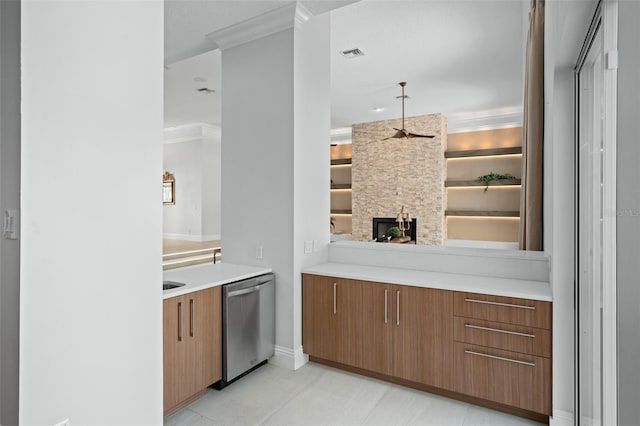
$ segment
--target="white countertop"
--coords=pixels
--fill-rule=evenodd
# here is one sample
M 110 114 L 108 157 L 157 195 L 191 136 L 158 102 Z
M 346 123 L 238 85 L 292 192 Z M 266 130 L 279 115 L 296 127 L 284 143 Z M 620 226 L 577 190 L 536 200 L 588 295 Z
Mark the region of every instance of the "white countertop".
M 272 268 L 251 266 L 227 263 L 221 263 L 196 266 L 167 271 L 163 273 L 163 281 L 174 281 L 187 284 L 185 286 L 163 291 L 163 299 L 174 297 L 205 289 L 230 283 L 272 272 Z
M 340 263 L 326 263 L 304 269 L 302 272 L 308 274 L 330 276 L 334 277 L 413 286 L 438 289 L 459 291 L 536 300 L 543 301 L 552 301 L 552 293 L 549 283 L 545 282 L 516 279 L 434 272 L 397 268 L 392 268 Z

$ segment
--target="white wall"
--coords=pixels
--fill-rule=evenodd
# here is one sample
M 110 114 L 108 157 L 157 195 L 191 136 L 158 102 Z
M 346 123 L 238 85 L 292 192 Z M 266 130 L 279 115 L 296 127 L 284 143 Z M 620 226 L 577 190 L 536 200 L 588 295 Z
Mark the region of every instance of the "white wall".
M 20 185 L 20 1 L 1 1 L 0 6 L 0 185 L 0 214 L 7 209 L 18 209 L 20 201 L 19 195 Z M 0 424 L 7 426 L 18 424 L 18 384 L 19 346 L 19 320 L 20 262 L 19 258 L 20 240 L 10 240 L 0 237 Z
M 212 240 L 219 240 L 221 237 L 221 150 L 220 135 L 218 134 L 216 138 L 209 138 L 203 139 L 201 164 L 202 170 L 202 239 L 207 241 Z M 233 229 L 230 229 L 230 236 L 233 236 Z
M 163 2 L 22 2 L 22 210 L 20 360 L 20 423 L 27 425 L 51 425 L 68 418 L 73 425 L 113 424 L 157 425 L 162 423 L 162 361 L 161 246 L 162 214 L 160 198 L 162 166 Z
M 302 288 L 300 271 L 304 268 L 327 260 L 330 234 L 330 193 L 327 189 L 327 184 L 330 180 L 330 146 L 329 142 L 330 134 L 331 89 L 330 84 L 330 15 L 328 13 L 316 17 L 295 29 L 294 46 L 294 164 L 294 212 L 293 321 L 293 349 L 299 349 L 302 344 Z M 311 254 L 304 254 L 304 242 L 317 240 L 317 251 Z
M 175 178 L 176 204 L 163 206 L 163 234 L 164 238 L 198 241 L 219 240 L 221 232 L 220 223 L 221 217 L 220 206 L 221 150 L 219 128 L 217 132 L 211 131 L 201 137 L 179 142 L 169 142 L 164 144 L 163 163 L 164 170 L 173 174 Z
M 319 263 L 327 259 L 327 247 L 329 235 L 329 198 L 327 188 L 329 180 L 329 104 L 328 31 L 328 17 L 316 17 L 296 29 L 290 29 L 222 51 L 222 132 L 222 225 L 225 230 L 222 245 L 225 261 L 272 267 L 276 275 L 276 362 L 291 368 L 299 366 L 302 358 L 301 329 L 300 268 L 311 263 Z M 318 240 L 317 252 L 303 256 L 305 240 Z M 262 247 L 264 259 L 256 260 L 256 247 Z M 306 47 L 319 50 L 303 52 Z
M 640 86 L 638 77 L 640 73 L 640 51 L 637 44 L 640 39 L 640 3 L 636 1 L 619 1 L 618 47 L 619 51 L 618 90 L 617 187 L 617 263 L 618 363 L 618 424 L 625 425 L 636 424 L 640 418 L 640 361 L 638 355 L 640 351 L 640 329 L 639 325 L 640 295 L 639 279 L 640 275 L 640 262 L 638 262 L 638 241 L 640 237 L 640 193 L 638 189 L 638 158 L 640 158 L 640 145 L 637 140 L 640 133 Z
M 221 241 L 225 262 L 271 266 L 276 276 L 276 345 L 293 348 L 291 328 L 292 317 L 293 224 L 294 210 L 293 190 L 294 180 L 293 160 L 294 156 L 293 65 L 293 30 L 291 29 L 222 51 L 222 158 L 222 225 L 227 236 Z M 256 249 L 262 246 L 264 259 L 256 260 Z
M 177 239 L 192 239 L 200 242 L 202 233 L 202 171 L 201 162 L 203 141 L 199 139 L 193 141 L 165 144 L 163 156 L 164 170 L 173 174 L 175 178 L 175 205 L 163 205 L 163 234 L 167 237 Z

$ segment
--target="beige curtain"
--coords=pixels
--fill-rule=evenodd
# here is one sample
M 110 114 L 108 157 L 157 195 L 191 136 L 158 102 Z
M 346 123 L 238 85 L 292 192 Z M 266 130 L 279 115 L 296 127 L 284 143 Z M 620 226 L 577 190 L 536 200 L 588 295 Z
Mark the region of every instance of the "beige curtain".
M 530 22 L 527 44 L 524 97 L 523 136 L 522 186 L 520 208 L 520 235 L 519 244 L 521 250 L 542 250 L 542 205 L 543 165 L 544 89 L 544 0 L 531 0 L 531 8 L 529 16 Z

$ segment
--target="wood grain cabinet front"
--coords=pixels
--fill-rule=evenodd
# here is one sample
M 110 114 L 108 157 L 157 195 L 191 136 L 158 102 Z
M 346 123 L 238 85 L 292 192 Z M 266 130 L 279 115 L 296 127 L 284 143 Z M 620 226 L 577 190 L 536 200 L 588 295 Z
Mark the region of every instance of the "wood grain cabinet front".
M 177 410 L 203 391 L 210 385 L 221 379 L 222 334 L 221 325 L 221 287 L 216 287 L 167 299 L 163 303 L 163 343 L 164 411 L 165 415 Z
M 303 347 L 306 353 L 311 356 L 351 366 L 360 366 L 362 357 L 362 282 L 353 280 L 312 275 L 304 275 L 303 282 Z
M 510 406 L 546 415 L 551 415 L 551 388 L 550 384 L 551 370 L 551 360 L 547 358 L 495 349 L 488 347 L 454 342 L 455 391 L 468 395 Z
M 334 362 L 409 381 L 447 389 L 452 387 L 451 371 L 453 330 L 452 315 L 453 292 L 425 288 L 332 278 L 305 274 L 303 278 L 303 347 L 305 352 L 315 358 Z
M 375 282 L 359 281 L 303 274 L 303 350 L 317 361 L 425 390 L 458 398 L 541 421 L 551 413 L 551 303 L 532 300 Z
M 367 370 L 430 386 L 451 389 L 452 293 L 448 291 L 398 285 L 363 282 L 363 345 L 365 349 L 361 367 Z
M 544 415 L 551 415 L 551 320 L 552 304 L 547 302 L 468 293 L 456 292 L 454 296 L 454 390 L 460 393 Z

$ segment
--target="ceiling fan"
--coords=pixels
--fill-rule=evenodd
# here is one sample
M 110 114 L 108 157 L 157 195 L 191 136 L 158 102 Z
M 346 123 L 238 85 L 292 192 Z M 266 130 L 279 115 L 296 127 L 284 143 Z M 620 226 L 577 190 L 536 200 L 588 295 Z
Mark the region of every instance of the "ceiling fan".
M 396 138 L 400 139 L 402 138 L 406 139 L 413 138 L 434 138 L 434 135 L 422 135 L 410 132 L 405 129 L 405 123 L 404 104 L 405 98 L 404 89 L 406 85 L 406 82 L 400 82 L 399 84 L 402 88 L 402 129 L 393 128 L 397 131 L 395 134 L 382 140 L 387 140 L 392 138 Z

